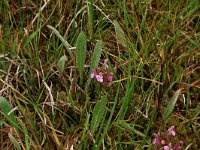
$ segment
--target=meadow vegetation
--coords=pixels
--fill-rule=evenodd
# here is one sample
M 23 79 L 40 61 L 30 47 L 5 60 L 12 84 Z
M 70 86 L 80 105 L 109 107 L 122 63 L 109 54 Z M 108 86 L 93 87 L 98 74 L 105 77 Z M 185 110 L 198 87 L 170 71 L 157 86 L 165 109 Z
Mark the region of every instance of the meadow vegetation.
M 196 0 L 56 0 L 0 0 L 0 117 L 0 146 L 2 150 L 13 149 L 19 150 L 40 149 L 48 150 L 53 149 L 64 150 L 81 149 L 85 150 L 110 149 L 171 149 L 175 150 L 184 149 L 200 149 L 200 2 Z

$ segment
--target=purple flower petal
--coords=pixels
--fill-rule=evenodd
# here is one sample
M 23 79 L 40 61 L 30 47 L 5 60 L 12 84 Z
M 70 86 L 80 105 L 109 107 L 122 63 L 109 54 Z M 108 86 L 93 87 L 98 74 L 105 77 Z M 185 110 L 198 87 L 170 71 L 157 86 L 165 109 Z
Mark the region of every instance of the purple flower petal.
M 173 148 L 175 150 L 180 150 L 181 149 L 181 145 L 185 142 L 181 141 L 178 141 Z
M 108 72 L 106 76 L 107 80 L 110 82 L 112 82 L 113 77 L 113 73 L 112 72 Z
M 96 77 L 97 81 L 102 82 L 103 82 L 103 76 L 101 71 L 97 76 L 96 74 Z
M 159 132 L 156 134 L 154 134 L 155 137 L 153 141 L 153 144 L 156 145 L 160 144 L 161 140 L 160 133 Z
M 95 70 L 91 73 L 90 77 L 93 78 L 97 75 L 96 70 Z
M 168 146 L 164 146 L 164 150 L 174 150 L 172 149 Z
M 169 135 L 175 136 L 176 134 L 174 130 L 175 127 L 173 126 L 168 129 Z

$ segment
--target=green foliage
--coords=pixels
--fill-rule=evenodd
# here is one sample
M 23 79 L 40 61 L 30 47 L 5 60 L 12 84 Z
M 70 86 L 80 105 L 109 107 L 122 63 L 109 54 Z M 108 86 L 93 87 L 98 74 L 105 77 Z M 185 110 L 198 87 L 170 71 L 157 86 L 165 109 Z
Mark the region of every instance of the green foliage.
M 116 19 L 115 21 L 114 19 L 113 24 L 115 28 L 116 35 L 118 42 L 126 48 L 127 48 L 128 45 L 126 44 L 128 44 L 126 35 L 125 34 L 119 23 L 118 23 Z
M 170 115 L 173 111 L 176 103 L 180 94 L 181 90 L 177 90 L 179 91 L 176 91 L 174 95 L 168 103 L 163 115 L 163 119 L 166 121 L 169 117 Z
M 66 48 L 68 52 L 69 53 L 71 58 L 73 59 L 73 58 L 72 51 L 71 53 L 69 42 L 68 44 L 67 40 L 65 40 L 63 36 L 53 27 L 51 25 L 47 25 L 48 28 L 52 30 L 54 34 L 58 37 Z
M 135 129 L 133 125 L 132 127 L 128 122 L 127 124 L 124 120 L 120 120 L 115 123 L 118 125 L 119 125 L 126 130 L 127 130 L 139 136 L 144 137 L 145 137 L 145 134 L 144 134 L 138 130 Z
M 80 75 L 80 81 L 81 85 L 83 81 L 83 72 L 85 63 L 87 48 L 87 43 L 85 34 L 82 32 L 81 32 L 78 37 L 76 41 L 76 62 Z
M 37 34 L 38 31 L 34 31 L 36 32 L 31 33 L 30 37 L 29 35 L 23 46 L 25 49 L 29 44 L 33 39 L 34 39 Z
M 65 63 L 67 60 L 67 59 L 66 55 L 63 55 L 59 60 L 57 64 L 58 67 L 63 74 Z
M 104 116 L 105 111 L 106 111 L 107 98 L 104 94 L 104 96 L 102 96 L 100 101 L 97 102 L 93 111 L 92 117 L 91 124 L 90 128 L 93 133 L 96 131 L 99 126 L 101 121 Z
M 3 0 L 0 5 L 0 95 L 8 97 L 11 102 L 0 96 L 0 125 L 2 132 L 2 145 L 11 149 L 122 149 L 156 149 L 152 143 L 153 134 L 171 126 L 179 127 L 177 138 L 184 140 L 184 146 L 191 149 L 198 149 L 198 141 L 200 132 L 198 128 L 200 112 L 199 97 L 199 23 L 199 0 L 177 1 L 158 1 L 147 0 L 141 1 L 122 1 L 118 0 L 110 1 L 96 1 L 92 0 L 84 1 L 77 0 L 59 1 L 50 1 L 41 4 L 39 0 L 23 3 Z M 109 67 L 116 79 L 110 83 L 100 83 L 90 78 L 91 72 L 98 67 L 101 58 L 102 50 L 104 55 L 102 59 L 106 57 L 109 61 Z M 163 113 L 163 119 L 158 115 L 154 115 L 158 112 Z M 90 68 L 85 68 L 84 64 L 90 64 Z M 17 129 L 11 133 L 9 127 Z M 80 87 L 77 77 L 83 83 Z M 100 94 L 104 95 L 98 100 Z M 25 31 L 29 34 L 25 37 Z
M 17 121 L 15 116 L 13 112 L 10 111 L 12 111 L 12 107 L 8 101 L 3 97 L 0 97 L 0 109 L 1 113 L 5 116 L 8 122 L 9 122 L 11 126 L 16 128 L 17 130 Z
M 91 74 L 91 73 L 94 69 L 98 67 L 98 65 L 100 58 L 102 50 L 102 41 L 97 41 L 96 45 L 95 46 L 94 51 L 91 58 L 91 64 L 89 74 Z

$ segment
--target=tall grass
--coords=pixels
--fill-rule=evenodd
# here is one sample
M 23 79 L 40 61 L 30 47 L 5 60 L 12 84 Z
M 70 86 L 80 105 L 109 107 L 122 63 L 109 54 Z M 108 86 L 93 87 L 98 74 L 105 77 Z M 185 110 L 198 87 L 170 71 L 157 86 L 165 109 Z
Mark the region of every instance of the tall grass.
M 177 139 L 184 141 L 181 149 L 198 149 L 200 141 L 199 119 L 200 115 L 199 92 L 199 60 L 200 56 L 199 19 L 199 1 L 195 0 L 177 1 L 156 1 L 122 1 L 118 0 L 112 1 L 78 1 L 17 1 L 17 2 L 5 0 L 0 2 L 0 112 L 1 116 L 0 123 L 0 133 L 1 142 L 0 147 L 8 149 L 87 149 L 158 149 L 153 143 L 154 133 L 163 132 L 171 126 L 175 126 L 177 131 Z M 90 77 L 92 71 L 103 65 L 105 58 L 108 62 L 109 70 L 113 72 L 113 81 L 109 83 L 100 82 Z

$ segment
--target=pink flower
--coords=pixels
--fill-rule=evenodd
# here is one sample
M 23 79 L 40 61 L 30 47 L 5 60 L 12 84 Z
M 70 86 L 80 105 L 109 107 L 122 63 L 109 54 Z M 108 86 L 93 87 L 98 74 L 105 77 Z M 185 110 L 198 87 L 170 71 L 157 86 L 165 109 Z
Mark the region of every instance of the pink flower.
M 90 77 L 93 78 L 97 75 L 97 73 L 95 69 L 91 74 Z
M 185 142 L 182 141 L 178 141 L 173 147 L 174 150 L 180 150 L 181 149 L 181 145 Z
M 168 129 L 169 135 L 175 136 L 176 132 L 175 134 L 174 128 L 176 127 L 173 126 Z
M 172 149 L 168 146 L 164 146 L 164 150 L 174 150 Z
M 107 69 L 109 68 L 107 63 L 107 59 L 105 59 L 103 65 L 104 63 L 104 68 Z
M 155 139 L 154 137 L 153 144 L 156 145 L 160 144 L 161 140 L 160 134 L 159 131 L 156 135 L 154 132 Z
M 96 75 L 96 77 L 97 81 L 102 82 L 103 82 L 103 76 L 101 71 L 100 73 Z
M 106 76 L 106 79 L 110 82 L 112 82 L 113 77 L 113 73 L 112 72 L 108 72 Z
M 105 59 L 102 67 L 99 67 L 94 70 L 90 75 L 91 78 L 94 78 L 95 77 L 98 82 L 106 82 L 104 83 L 112 82 L 113 78 L 113 73 L 108 70 L 109 67 L 107 63 L 107 59 Z M 102 68 L 103 66 L 104 68 L 104 69 Z
M 103 73 L 100 71 L 95 69 L 91 74 L 90 77 L 92 78 L 96 77 L 95 78 L 98 80 L 96 81 L 103 82 Z
M 163 145 L 166 144 L 165 140 L 161 140 L 161 144 Z

